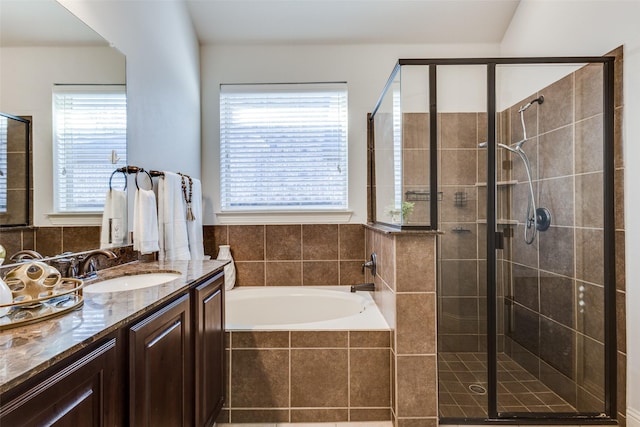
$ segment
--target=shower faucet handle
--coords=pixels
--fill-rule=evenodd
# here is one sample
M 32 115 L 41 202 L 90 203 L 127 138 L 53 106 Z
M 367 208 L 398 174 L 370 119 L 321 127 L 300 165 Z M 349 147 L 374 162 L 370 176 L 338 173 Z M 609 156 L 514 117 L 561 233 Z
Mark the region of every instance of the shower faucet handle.
M 363 274 L 366 268 L 370 269 L 371 271 L 372 276 L 375 277 L 376 273 L 377 255 L 374 251 L 370 256 L 370 260 L 362 264 L 362 270 Z

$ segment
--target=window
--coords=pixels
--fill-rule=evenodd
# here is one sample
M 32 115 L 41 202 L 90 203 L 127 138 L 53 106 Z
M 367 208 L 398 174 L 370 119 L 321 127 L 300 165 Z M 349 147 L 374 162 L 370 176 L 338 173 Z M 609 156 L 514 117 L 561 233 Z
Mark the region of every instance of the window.
M 55 211 L 60 213 L 77 212 L 97 212 L 103 210 L 106 191 L 108 190 L 111 173 L 117 168 L 126 165 L 126 95 L 124 86 L 104 86 L 55 86 L 53 93 L 53 126 Z
M 221 211 L 266 211 L 347 210 L 347 94 L 346 83 L 321 83 L 315 84 L 242 85 L 222 85 L 220 95 L 221 191 Z

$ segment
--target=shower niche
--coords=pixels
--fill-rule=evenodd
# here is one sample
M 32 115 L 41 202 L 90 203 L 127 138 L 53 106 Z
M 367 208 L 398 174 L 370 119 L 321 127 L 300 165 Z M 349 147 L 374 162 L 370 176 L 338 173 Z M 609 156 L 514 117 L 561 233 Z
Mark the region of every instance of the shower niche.
M 614 56 L 599 57 L 490 59 L 399 59 L 369 119 L 369 220 L 374 223 L 403 230 L 428 229 L 440 231 L 437 249 L 438 412 L 440 424 L 451 424 L 505 421 L 556 423 L 614 422 L 622 402 L 617 402 L 616 289 L 614 193 L 623 185 L 615 182 L 614 145 L 614 84 Z

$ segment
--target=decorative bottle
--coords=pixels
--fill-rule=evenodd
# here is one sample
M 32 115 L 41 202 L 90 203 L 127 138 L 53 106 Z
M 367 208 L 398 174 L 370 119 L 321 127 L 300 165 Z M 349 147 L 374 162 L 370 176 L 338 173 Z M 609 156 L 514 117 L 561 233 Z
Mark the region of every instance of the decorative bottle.
M 10 289 L 0 277 L 0 305 L 5 305 L 13 303 L 13 295 Z M 0 317 L 5 316 L 9 311 L 11 307 L 2 307 L 0 310 Z
M 232 255 L 231 256 L 230 245 L 220 245 L 217 260 L 232 260 L 224 267 L 225 281 L 225 290 L 230 290 L 234 287 L 235 283 L 236 275 L 236 271 Z

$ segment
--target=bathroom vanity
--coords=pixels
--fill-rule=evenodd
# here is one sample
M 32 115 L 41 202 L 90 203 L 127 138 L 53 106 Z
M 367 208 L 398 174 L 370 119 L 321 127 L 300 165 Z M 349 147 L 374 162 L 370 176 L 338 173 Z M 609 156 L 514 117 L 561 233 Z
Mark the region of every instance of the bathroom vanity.
M 43 425 L 70 426 L 136 426 L 141 425 L 212 426 L 224 401 L 224 262 L 217 261 L 133 263 L 100 272 L 99 281 L 120 275 L 171 271 L 181 273 L 179 278 L 163 284 L 130 291 L 92 293 L 86 292 L 83 307 L 66 315 L 30 325 L 0 332 L 0 425 L 39 426 Z

